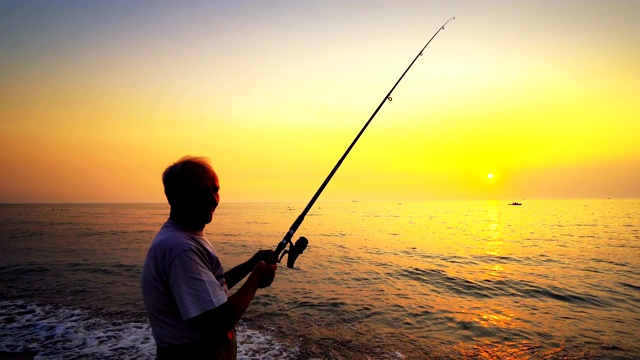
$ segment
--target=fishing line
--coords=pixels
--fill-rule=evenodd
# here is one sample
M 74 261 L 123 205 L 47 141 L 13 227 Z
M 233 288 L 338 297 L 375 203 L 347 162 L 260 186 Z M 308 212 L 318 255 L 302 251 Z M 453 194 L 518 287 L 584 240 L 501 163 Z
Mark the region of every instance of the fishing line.
M 441 26 L 423 47 L 390 90 L 385 96 L 368 120 L 331 171 L 314 195 L 302 212 L 296 219 L 290 228 L 276 248 L 269 261 L 269 263 L 273 264 L 281 261 L 285 254 L 288 254 L 287 267 L 293 268 L 295 262 L 299 255 L 305 250 L 308 245 L 308 240 L 304 237 L 300 237 L 293 245 L 291 239 L 318 198 L 332 178 L 346 157 L 382 107 L 388 101 L 392 101 L 391 95 L 400 82 L 419 57 L 422 56 L 425 49 L 437 35 L 452 20 L 456 20 L 453 16 Z M 289 244 L 289 249 L 285 250 L 286 244 Z

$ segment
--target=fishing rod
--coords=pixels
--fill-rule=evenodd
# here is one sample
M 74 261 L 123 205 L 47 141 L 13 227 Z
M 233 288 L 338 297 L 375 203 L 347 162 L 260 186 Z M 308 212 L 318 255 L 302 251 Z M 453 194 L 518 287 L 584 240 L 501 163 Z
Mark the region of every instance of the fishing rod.
M 287 267 L 292 268 L 299 255 L 302 254 L 308 245 L 308 240 L 304 237 L 300 237 L 294 245 L 291 240 L 293 236 L 314 204 L 356 143 L 384 104 L 388 101 L 392 101 L 391 95 L 400 82 L 419 57 L 423 55 L 423 52 L 430 43 L 437 35 L 451 20 L 455 20 L 454 16 L 443 24 L 423 47 L 397 81 L 386 95 L 339 160 L 314 195 L 300 215 L 298 216 L 274 251 L 269 261 L 270 265 L 281 261 L 284 256 L 288 252 Z M 289 250 L 284 250 L 287 244 L 289 245 Z

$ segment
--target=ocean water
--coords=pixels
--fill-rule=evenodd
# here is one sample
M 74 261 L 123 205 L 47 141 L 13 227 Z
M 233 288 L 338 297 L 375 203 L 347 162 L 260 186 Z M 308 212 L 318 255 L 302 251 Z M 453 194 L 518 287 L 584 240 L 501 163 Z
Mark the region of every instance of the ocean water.
M 298 260 L 293 270 L 281 264 L 272 287 L 260 291 L 238 329 L 240 359 L 640 359 L 640 200 L 604 199 L 600 200 L 531 200 L 514 207 L 503 201 L 396 203 L 317 203 L 295 235 L 308 237 L 311 246 Z M 156 353 L 140 296 L 139 278 L 146 250 L 168 214 L 167 204 L 0 205 L 0 351 L 30 351 L 38 354 L 36 359 L 153 359 Z M 274 248 L 306 204 L 263 203 L 257 204 L 221 204 L 205 231 L 227 269 L 240 263 L 262 248 Z

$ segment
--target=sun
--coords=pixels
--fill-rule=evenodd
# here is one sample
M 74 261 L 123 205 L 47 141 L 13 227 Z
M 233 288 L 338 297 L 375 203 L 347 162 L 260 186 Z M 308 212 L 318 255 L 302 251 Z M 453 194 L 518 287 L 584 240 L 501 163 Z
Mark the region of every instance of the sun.
M 488 179 L 493 179 L 494 175 L 491 173 L 490 172 L 487 176 Z

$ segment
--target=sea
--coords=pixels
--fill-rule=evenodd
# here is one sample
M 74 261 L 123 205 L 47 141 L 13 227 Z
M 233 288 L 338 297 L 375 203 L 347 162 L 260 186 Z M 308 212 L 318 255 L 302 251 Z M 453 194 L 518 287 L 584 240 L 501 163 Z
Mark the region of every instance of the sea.
M 238 328 L 239 359 L 640 359 L 640 199 L 594 199 L 586 200 L 524 200 L 520 206 L 509 205 L 510 201 L 449 201 L 390 203 L 350 202 L 316 203 L 293 238 L 306 237 L 310 245 L 291 269 L 280 263 L 272 287 L 259 290 Z M 0 352 L 30 352 L 38 359 L 154 359 L 155 346 L 141 298 L 140 276 L 147 248 L 170 212 L 166 204 L 1 204 L 0 209 Z M 221 203 L 205 232 L 227 269 L 246 261 L 259 249 L 274 249 L 306 204 L 298 203 Z

